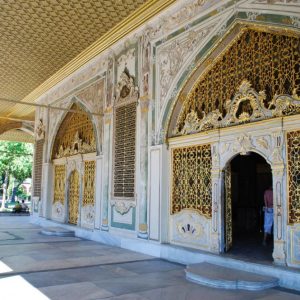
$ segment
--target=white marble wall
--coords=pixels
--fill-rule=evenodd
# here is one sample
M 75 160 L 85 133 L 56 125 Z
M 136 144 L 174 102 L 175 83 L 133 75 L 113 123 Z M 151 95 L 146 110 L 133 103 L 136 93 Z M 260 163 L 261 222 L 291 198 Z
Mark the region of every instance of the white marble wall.
M 130 233 L 136 237 L 149 239 L 163 243 L 173 243 L 219 253 L 224 247 L 222 208 L 222 171 L 226 165 L 236 154 L 252 151 L 262 155 L 272 167 L 274 187 L 275 191 L 281 190 L 275 196 L 276 210 L 275 229 L 274 260 L 279 263 L 287 263 L 292 266 L 300 266 L 298 251 L 300 229 L 298 225 L 292 226 L 287 225 L 285 131 L 300 127 L 297 118 L 275 119 L 264 122 L 225 129 L 219 132 L 191 135 L 169 141 L 165 138 L 169 122 L 181 87 L 188 78 L 196 80 L 197 71 L 192 78 L 192 72 L 199 67 L 214 43 L 222 41 L 226 33 L 232 30 L 233 24 L 229 22 L 236 17 L 244 24 L 252 23 L 268 26 L 284 26 L 294 30 L 300 30 L 300 4 L 293 1 L 288 2 L 276 1 L 209 1 L 188 0 L 179 1 L 99 55 L 52 88 L 38 99 L 39 103 L 68 108 L 76 99 L 91 113 L 98 111 L 100 102 L 104 116 L 91 118 L 96 128 L 97 144 L 97 153 L 93 155 L 96 162 L 96 187 L 95 206 L 80 210 L 79 226 L 94 230 L 110 231 L 121 234 Z M 213 151 L 212 189 L 212 219 L 207 219 L 194 212 L 186 211 L 170 216 L 170 148 L 182 145 L 192 145 L 211 142 Z M 140 96 L 137 121 L 136 172 L 136 196 L 133 202 L 117 201 L 112 195 L 114 123 L 113 119 L 116 88 L 125 67 L 133 77 Z M 55 135 L 66 112 L 39 109 L 36 115 L 36 122 L 42 118 L 45 126 L 45 137 L 42 194 L 39 213 L 41 217 L 66 222 L 67 205 L 53 207 L 53 161 L 51 161 L 51 150 Z M 99 84 L 98 98 L 83 97 L 81 92 L 94 84 Z M 83 158 L 73 157 L 65 161 L 70 171 L 74 165 L 81 173 Z M 196 238 L 182 232 L 182 227 L 192 224 L 198 233 Z M 207 53 L 196 62 L 197 55 L 207 48 Z M 281 144 L 276 143 L 280 136 Z M 207 45 L 212 38 L 214 42 Z

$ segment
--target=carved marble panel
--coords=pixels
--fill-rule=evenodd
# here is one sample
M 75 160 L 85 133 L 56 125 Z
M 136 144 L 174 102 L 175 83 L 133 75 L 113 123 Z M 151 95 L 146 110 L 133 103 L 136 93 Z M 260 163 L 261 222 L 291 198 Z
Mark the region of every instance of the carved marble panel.
M 289 227 L 288 226 L 289 237 L 288 235 L 289 240 L 288 247 L 288 255 L 289 265 L 292 266 L 300 268 L 300 227 L 298 224 L 297 226 Z
M 160 92 L 159 99 L 160 99 L 159 108 L 162 107 L 166 99 L 166 97 L 172 82 L 185 62 L 189 56 L 213 30 L 217 26 L 217 21 L 202 28 L 188 31 L 186 34 L 174 40 L 159 48 L 158 49 L 157 58 L 159 77 L 159 88 Z
M 65 205 L 60 202 L 55 202 L 52 206 L 52 219 L 60 222 L 64 222 L 65 216 Z
M 83 227 L 90 228 L 90 229 L 94 228 L 95 216 L 95 210 L 94 205 L 86 205 L 81 208 L 81 226 Z
M 171 235 L 170 239 L 171 243 L 181 244 L 185 246 L 190 247 L 201 249 L 205 249 L 209 248 L 210 242 L 210 234 L 211 220 L 201 215 L 197 212 L 193 210 L 183 210 L 178 213 L 171 216 L 171 226 L 170 231 Z

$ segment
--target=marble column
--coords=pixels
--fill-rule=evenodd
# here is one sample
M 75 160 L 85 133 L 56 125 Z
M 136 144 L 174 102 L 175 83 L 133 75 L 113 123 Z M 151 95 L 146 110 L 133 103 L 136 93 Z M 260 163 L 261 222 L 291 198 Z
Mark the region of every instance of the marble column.
M 220 173 L 221 173 L 219 169 L 212 169 L 212 173 L 211 171 L 212 177 L 212 216 L 211 233 L 210 250 L 213 252 L 218 253 L 222 251 L 221 248 L 221 228 L 222 224 L 221 209 L 221 178 Z
M 276 164 L 272 166 L 273 184 L 273 196 L 274 218 L 274 224 L 273 228 L 274 236 L 274 240 L 273 259 L 276 264 L 285 265 L 286 263 L 286 253 L 285 249 L 286 244 L 286 240 L 285 223 L 286 225 L 285 216 L 285 209 L 287 206 L 284 200 L 284 186 L 283 182 L 284 174 L 284 164 Z
M 139 210 L 138 220 L 139 224 L 138 231 L 138 238 L 148 239 L 148 231 L 147 208 L 147 193 L 148 171 L 148 125 L 149 103 L 149 99 L 147 95 L 139 99 L 139 114 L 140 118 L 138 123 L 139 125 L 139 135 L 138 135 L 140 139 L 139 143 L 140 147 L 139 152 L 139 173 L 140 177 L 138 183 L 138 197 L 137 201 Z
M 222 193 L 222 179 L 220 167 L 220 162 L 218 142 L 211 145 L 212 161 L 211 179 L 212 187 L 212 214 L 210 250 L 216 253 L 222 252 L 221 246 L 222 244 L 221 238 L 222 228 L 222 218 L 221 214 L 222 210 L 221 208 L 222 196 L 221 191 Z
M 102 190 L 103 195 L 101 219 L 101 230 L 108 231 L 109 217 L 109 212 L 110 178 L 111 178 L 110 174 L 111 170 L 110 168 L 111 162 L 111 151 L 112 129 L 112 121 L 113 111 L 112 107 L 105 110 L 104 115 L 104 124 L 103 159 L 103 177 L 102 175 L 103 181 L 102 180 L 103 188 L 103 192 Z
M 95 182 L 95 227 L 96 229 L 100 229 L 101 221 L 101 208 L 102 190 L 103 178 L 102 174 L 103 168 L 103 156 L 101 155 L 97 156 L 96 157 L 96 172 L 95 177 L 96 175 Z
M 53 191 L 53 164 L 51 163 L 45 163 L 43 164 L 42 179 L 42 198 L 40 202 L 39 212 L 39 216 L 46 218 L 50 218 L 51 216 L 52 205 Z

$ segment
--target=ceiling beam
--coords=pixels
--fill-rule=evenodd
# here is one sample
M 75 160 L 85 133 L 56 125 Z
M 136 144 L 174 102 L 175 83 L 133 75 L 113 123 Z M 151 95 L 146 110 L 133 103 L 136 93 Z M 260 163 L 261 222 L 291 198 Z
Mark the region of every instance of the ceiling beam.
M 87 113 L 83 111 L 82 111 L 65 108 L 54 106 L 42 104 L 35 103 L 23 101 L 15 100 L 10 99 L 0 98 L 0 101 L 14 103 L 14 104 L 30 106 L 35 107 L 50 109 L 57 110 L 74 113 L 85 114 Z M 103 116 L 103 113 L 98 113 L 88 112 L 89 114 L 97 116 Z M 20 118 L 18 121 L 22 121 Z
M 0 116 L 0 119 L 8 120 L 10 121 L 23 122 L 34 123 L 34 120 L 29 120 L 18 118 L 14 118 L 2 116 Z

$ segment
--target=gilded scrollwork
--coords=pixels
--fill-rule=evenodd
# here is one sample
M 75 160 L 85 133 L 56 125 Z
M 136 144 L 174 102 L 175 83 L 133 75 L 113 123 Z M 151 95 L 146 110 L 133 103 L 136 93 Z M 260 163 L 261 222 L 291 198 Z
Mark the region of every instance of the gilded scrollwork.
M 192 89 L 186 94 L 185 88 L 178 96 L 179 103 L 183 103 L 176 120 L 176 124 L 172 131 L 172 135 L 180 135 L 193 133 L 210 129 L 235 125 L 248 122 L 252 122 L 274 117 L 296 114 L 300 113 L 300 101 L 299 97 L 300 87 L 300 77 L 298 51 L 300 44 L 300 37 L 285 35 L 281 33 L 270 33 L 248 28 L 243 30 L 242 34 L 233 42 L 231 46 L 214 60 L 193 85 Z M 211 118 L 212 113 L 214 117 L 221 116 L 212 123 L 208 121 L 209 126 L 200 126 Z M 276 61 L 276 64 L 269 64 L 268 61 Z M 236 83 L 240 84 L 237 89 Z
M 297 94 L 295 88 L 292 95 L 275 95 L 269 105 L 269 109 L 275 108 L 272 111 L 272 115 L 275 117 L 279 117 L 287 115 L 291 115 L 300 113 L 300 98 Z
M 71 112 L 67 114 L 60 127 L 56 136 L 53 149 L 53 158 L 59 158 L 64 157 L 71 156 L 76 154 L 91 153 L 96 151 L 96 144 L 94 130 L 93 125 L 89 117 L 77 104 L 73 104 L 71 108 L 73 110 L 78 110 L 78 113 Z
M 251 84 L 248 80 L 243 80 L 235 94 L 232 100 L 228 100 L 225 104 L 226 115 L 223 117 L 221 112 L 217 109 L 212 111 L 207 114 L 203 110 L 202 113 L 203 117 L 199 118 L 197 112 L 192 109 L 186 116 L 183 127 L 178 123 L 173 133 L 175 135 L 183 135 L 195 133 L 202 131 L 250 122 L 258 121 L 269 118 L 300 113 L 300 99 L 294 91 L 292 96 L 287 95 L 275 96 L 270 103 L 268 109 L 263 105 L 266 100 L 266 94 L 263 90 L 257 93 L 251 86 Z

